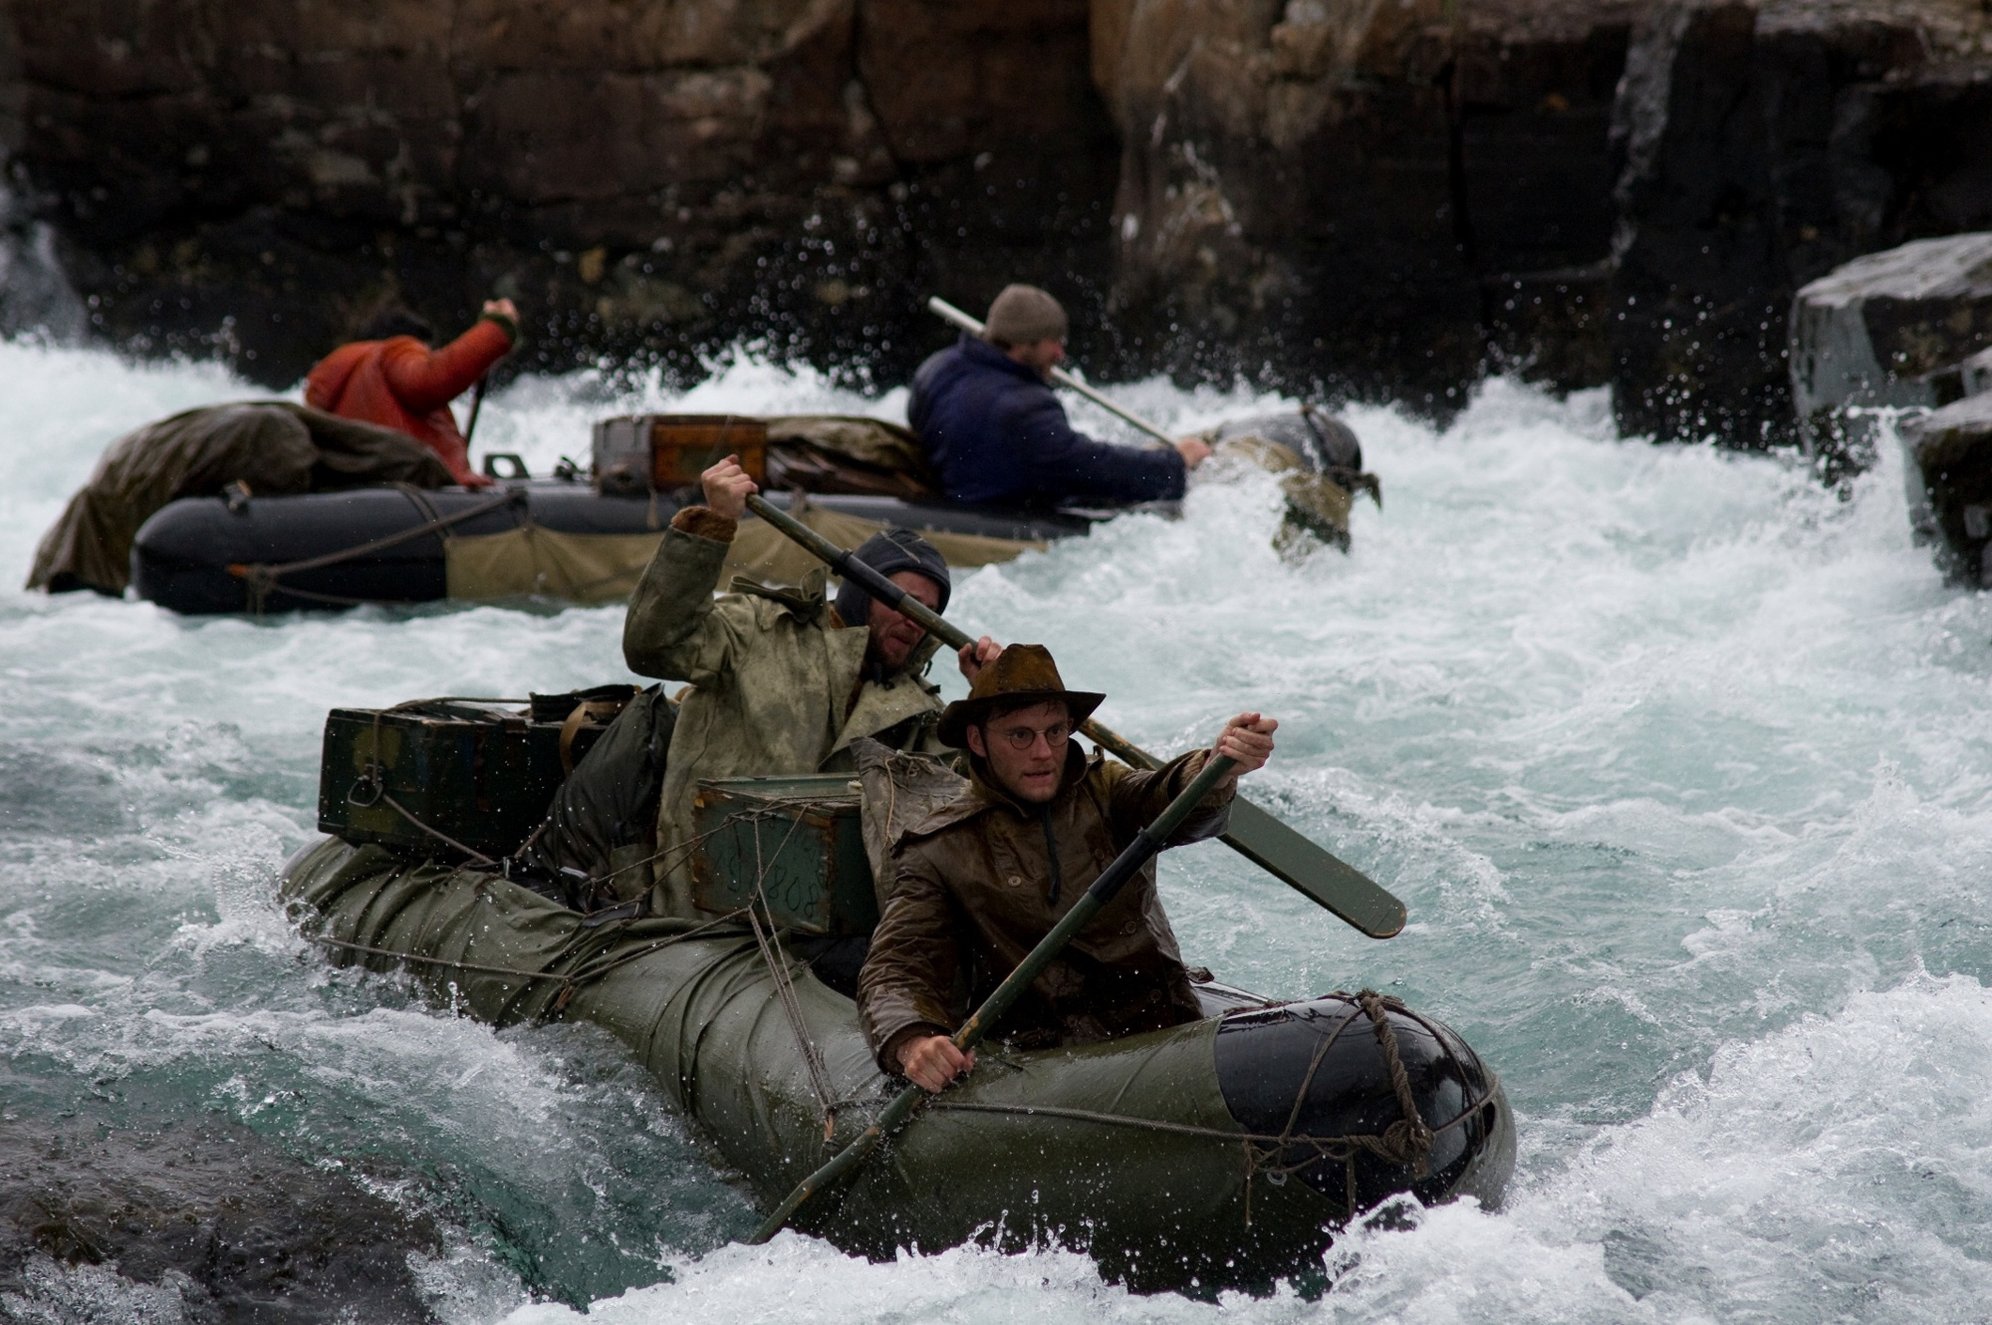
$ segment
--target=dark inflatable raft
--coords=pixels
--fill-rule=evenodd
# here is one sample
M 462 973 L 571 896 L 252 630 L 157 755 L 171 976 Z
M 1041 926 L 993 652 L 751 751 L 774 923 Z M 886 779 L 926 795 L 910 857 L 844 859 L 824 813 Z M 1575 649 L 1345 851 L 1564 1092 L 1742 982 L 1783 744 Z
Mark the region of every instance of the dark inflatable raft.
M 491 489 L 389 487 L 240 500 L 185 498 L 163 507 L 138 530 L 131 558 L 132 585 L 140 598 L 188 614 L 253 613 L 444 601 L 492 601 L 531 596 L 584 603 L 624 600 L 682 501 L 679 494 L 608 495 L 581 478 L 516 480 Z M 1085 514 L 978 509 L 868 494 L 834 494 L 808 497 L 812 525 L 830 524 L 845 539 L 891 524 L 920 529 L 943 546 L 953 565 L 976 565 L 1009 558 L 1054 538 L 1085 532 L 1095 522 Z M 790 494 L 772 493 L 776 505 L 791 505 Z
M 942 500 L 916 440 L 905 429 L 873 419 L 844 416 L 635 416 L 598 422 L 589 470 L 565 461 L 552 479 L 528 479 L 516 457 L 490 457 L 486 463 L 507 477 L 493 489 L 423 488 L 408 484 L 262 497 L 240 485 L 222 496 L 184 496 L 160 508 L 138 528 L 130 556 L 132 585 L 140 597 L 185 614 L 252 613 L 443 601 L 487 602 L 532 597 L 584 604 L 626 599 L 679 505 L 698 498 L 697 474 L 718 455 L 739 454 L 777 501 L 825 536 L 850 547 L 888 525 L 920 530 L 959 569 L 1010 559 L 1129 509 L 1073 503 L 1053 508 L 964 507 Z M 1237 421 L 1207 433 L 1222 458 L 1278 473 L 1288 512 L 1276 541 L 1284 552 L 1324 544 L 1346 548 L 1352 495 L 1380 490 L 1362 468 L 1355 434 L 1325 415 L 1303 413 Z M 736 542 L 731 569 L 766 580 L 797 580 L 813 563 L 755 520 Z
M 1051 1244 L 1087 1250 L 1109 1277 L 1138 1288 L 1204 1291 L 1322 1273 L 1322 1252 L 1351 1217 L 1400 1192 L 1431 1204 L 1470 1194 L 1492 1204 L 1513 1170 L 1515 1130 L 1496 1074 L 1449 1028 L 1375 994 L 1335 994 L 1279 1004 L 1212 983 L 1200 986 L 1204 1020 L 1102 1044 L 1026 1051 L 987 1042 L 972 1076 L 937 1098 L 839 1189 L 804 1207 L 796 1226 L 869 1257 L 979 1240 L 1005 1249 Z M 406 971 L 437 1000 L 498 1025 L 551 1017 L 593 1022 L 620 1038 L 768 1209 L 865 1127 L 902 1084 L 880 1074 L 863 1041 L 852 1000 L 823 983 L 785 938 L 732 924 L 582 915 L 485 868 L 453 867 L 335 838 L 307 847 L 286 866 L 282 891 L 299 925 L 339 963 Z

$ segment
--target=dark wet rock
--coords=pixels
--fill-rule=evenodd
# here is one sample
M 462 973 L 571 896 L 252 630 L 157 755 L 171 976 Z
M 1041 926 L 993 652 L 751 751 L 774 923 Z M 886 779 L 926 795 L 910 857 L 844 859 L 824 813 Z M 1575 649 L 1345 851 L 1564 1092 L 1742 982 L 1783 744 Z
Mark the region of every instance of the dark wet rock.
M 1966 380 L 1982 381 L 1986 368 L 1965 363 L 1974 353 L 1992 346 L 1992 233 L 1974 233 L 1914 242 L 1853 260 L 1799 290 L 1790 311 L 1791 391 L 1805 441 L 1829 473 L 1864 467 L 1872 460 L 1875 426 L 1858 408 L 1878 406 L 1936 407 L 1967 395 Z
M 914 0 L 728 0 L 632 7 L 617 0 L 476 0 L 449 6 L 394 0 L 357 9 L 291 0 L 252 3 L 0 0 L 0 144 L 58 234 L 61 256 L 103 334 L 129 345 L 220 345 L 257 381 L 287 386 L 369 305 L 397 291 L 441 322 L 466 321 L 487 294 L 510 294 L 529 312 L 526 365 L 565 366 L 613 349 L 690 357 L 736 336 L 769 335 L 774 351 L 915 362 L 940 334 L 922 309 L 930 291 L 975 301 L 1018 267 L 1099 270 L 1118 147 L 1089 77 L 1086 0 L 941 7 Z
M 1979 587 L 1992 586 L 1992 393 L 1971 396 L 1902 425 L 1912 519 L 1920 537 L 1937 545 L 1940 563 L 1953 578 Z
M 1938 404 L 1949 404 L 1968 396 L 1992 392 L 1992 347 L 1933 372 L 1928 378 Z
M 1982 147 L 1992 136 L 1992 85 L 1982 44 L 1988 21 L 1983 6 L 1961 0 L 1816 4 L 1800 0 L 1691 0 L 1660 5 L 1643 18 L 1632 42 L 1613 126 L 1623 165 L 1618 184 L 1613 316 L 1610 322 L 1613 399 L 1622 429 L 1666 439 L 1714 436 L 1736 446 L 1775 445 L 1792 439 L 1791 381 L 1785 365 L 1787 311 L 1796 289 L 1856 256 L 1918 238 L 1992 225 L 1992 165 Z
M 156 1286 L 150 1297 L 169 1302 L 186 1322 L 424 1322 L 434 1318 L 406 1262 L 410 1252 L 440 1253 L 437 1230 L 341 1175 L 298 1163 L 241 1125 L 212 1116 L 156 1132 L 110 1131 L 72 1121 L 0 1119 L 0 1315 L 52 1307 L 37 1271 L 41 1266 L 102 1267 L 130 1284 Z
M 1302 0 L 1211 6 L 1180 0 L 1102 0 L 1094 5 L 1094 67 L 1123 134 L 1113 308 L 1123 325 L 1167 329 L 1149 348 L 1168 368 L 1193 372 L 1235 343 L 1276 364 L 1307 365 L 1345 395 L 1398 397 L 1442 411 L 1461 401 L 1493 348 L 1561 387 L 1597 384 L 1602 355 L 1564 347 L 1603 334 L 1546 274 L 1578 271 L 1607 257 L 1612 224 L 1607 123 L 1635 5 L 1577 2 L 1350 6 Z

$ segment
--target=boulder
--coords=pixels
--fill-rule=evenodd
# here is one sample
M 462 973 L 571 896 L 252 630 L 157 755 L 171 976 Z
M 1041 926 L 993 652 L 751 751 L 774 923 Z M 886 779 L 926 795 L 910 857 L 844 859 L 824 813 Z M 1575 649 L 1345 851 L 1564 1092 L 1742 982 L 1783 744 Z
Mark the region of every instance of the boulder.
M 1877 406 L 1936 407 L 1965 394 L 1963 360 L 1992 345 L 1992 232 L 1916 241 L 1848 262 L 1798 290 L 1790 310 L 1790 390 L 1805 443 L 1829 474 L 1871 463 L 1875 434 L 1871 419 L 1849 410 Z
M 1904 474 L 1909 490 L 1911 513 L 1919 538 L 1937 545 L 1940 563 L 1953 578 L 1981 588 L 1992 584 L 1992 393 L 1971 396 L 1921 417 L 1904 421 L 1901 430 L 1907 461 Z
M 1114 308 L 1123 324 L 1169 329 L 1149 350 L 1176 371 L 1233 370 L 1222 350 L 1243 345 L 1242 361 L 1308 369 L 1338 394 L 1400 399 L 1441 412 L 1458 404 L 1491 353 L 1567 387 L 1596 384 L 1601 355 L 1565 351 L 1563 340 L 1601 337 L 1582 272 L 1608 256 L 1611 225 L 1606 127 L 1635 5 L 1604 0 L 1501 0 L 1466 7 L 1439 0 L 1356 6 L 1297 0 L 1208 5 L 1182 0 L 1095 0 L 1093 30 L 1094 74 L 1122 132 L 1122 170 L 1115 206 Z
M 400 296 L 441 324 L 461 324 L 492 294 L 517 298 L 531 325 L 517 367 L 560 368 L 642 350 L 694 368 L 713 347 L 751 336 L 818 360 L 865 359 L 889 381 L 947 336 L 923 311 L 928 292 L 978 306 L 1017 271 L 1049 283 L 1102 270 L 1119 146 L 1090 78 L 1087 0 L 1026 0 L 945 8 L 914 0 L 710 0 L 662 5 L 613 0 L 383 0 L 360 8 L 296 0 L 217 5 L 205 0 L 0 0 L 0 141 L 29 221 L 49 224 L 63 269 L 89 305 L 92 330 L 126 348 L 228 353 L 254 381 L 287 386 L 384 297 Z
M 1929 379 L 1938 404 L 1949 404 L 1965 397 L 1992 391 L 1992 348 L 1988 348 L 1931 374 Z
M 14 1115 L 0 1116 L 0 1317 L 10 1321 L 138 1319 L 198 1323 L 231 1321 L 334 1325 L 355 1320 L 411 1325 L 435 1319 L 411 1257 L 443 1255 L 442 1233 L 432 1220 L 379 1193 L 414 1176 L 364 1161 L 350 1169 L 303 1163 L 249 1127 L 216 1115 L 181 1121 L 156 1131 L 109 1129 L 68 1116 Z M 103 1282 L 75 1272 L 96 1266 L 125 1280 L 125 1294 L 151 1305 L 150 1312 L 122 1313 Z
M 1647 12 L 1634 36 L 1615 110 L 1614 139 L 1622 164 L 1617 186 L 1611 341 L 1613 400 L 1622 430 L 1664 439 L 1708 439 L 1743 447 L 1780 445 L 1796 439 L 1784 331 L 1795 290 L 1854 257 L 1916 238 L 1992 226 L 1992 168 L 1982 146 L 1992 139 L 1992 81 L 1986 78 L 1987 11 L 1975 0 L 1856 0 L 1824 5 L 1805 0 L 1672 0 Z

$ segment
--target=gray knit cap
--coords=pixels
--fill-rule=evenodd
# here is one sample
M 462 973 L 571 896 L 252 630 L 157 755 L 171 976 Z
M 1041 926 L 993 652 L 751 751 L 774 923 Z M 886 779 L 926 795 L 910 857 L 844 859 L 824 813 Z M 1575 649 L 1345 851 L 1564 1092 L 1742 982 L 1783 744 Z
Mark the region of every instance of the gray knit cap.
M 853 551 L 854 558 L 888 577 L 902 571 L 914 571 L 934 582 L 940 590 L 937 610 L 944 610 L 951 594 L 951 580 L 948 567 L 940 552 L 918 533 L 904 528 L 892 528 L 873 535 Z M 838 615 L 848 625 L 864 625 L 868 620 L 871 597 L 855 579 L 846 579 L 833 600 Z
M 1048 339 L 1064 340 L 1068 332 L 1068 319 L 1065 311 L 1057 299 L 1043 289 L 1025 284 L 1012 284 L 1005 287 L 991 304 L 985 323 L 985 334 L 988 339 L 1014 345 L 1025 345 Z

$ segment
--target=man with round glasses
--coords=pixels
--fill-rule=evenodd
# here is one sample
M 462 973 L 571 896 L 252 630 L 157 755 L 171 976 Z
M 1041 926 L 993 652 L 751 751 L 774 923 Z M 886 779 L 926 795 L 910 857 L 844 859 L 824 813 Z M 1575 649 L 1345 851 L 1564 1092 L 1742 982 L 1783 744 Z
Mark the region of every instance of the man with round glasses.
M 934 1092 L 974 1066 L 974 1055 L 957 1050 L 948 1036 L 1073 905 L 1124 846 L 1193 780 L 1213 751 L 1236 760 L 1237 768 L 1189 817 L 1169 842 L 1174 846 L 1223 832 L 1238 775 L 1263 767 L 1273 748 L 1274 720 L 1252 712 L 1230 718 L 1211 750 L 1195 750 L 1152 772 L 1086 755 L 1070 738 L 1105 696 L 1066 690 L 1049 652 L 1039 645 L 1010 645 L 974 675 L 969 696 L 946 707 L 936 730 L 941 742 L 968 752 L 972 776 L 961 794 L 907 831 L 894 847 L 895 880 L 859 979 L 859 1006 L 866 1035 L 881 1067 Z M 1001 1028 L 1005 1039 L 1028 1046 L 1088 1042 L 1192 1021 L 1202 1015 L 1155 888 L 1152 859 L 1034 981 Z

